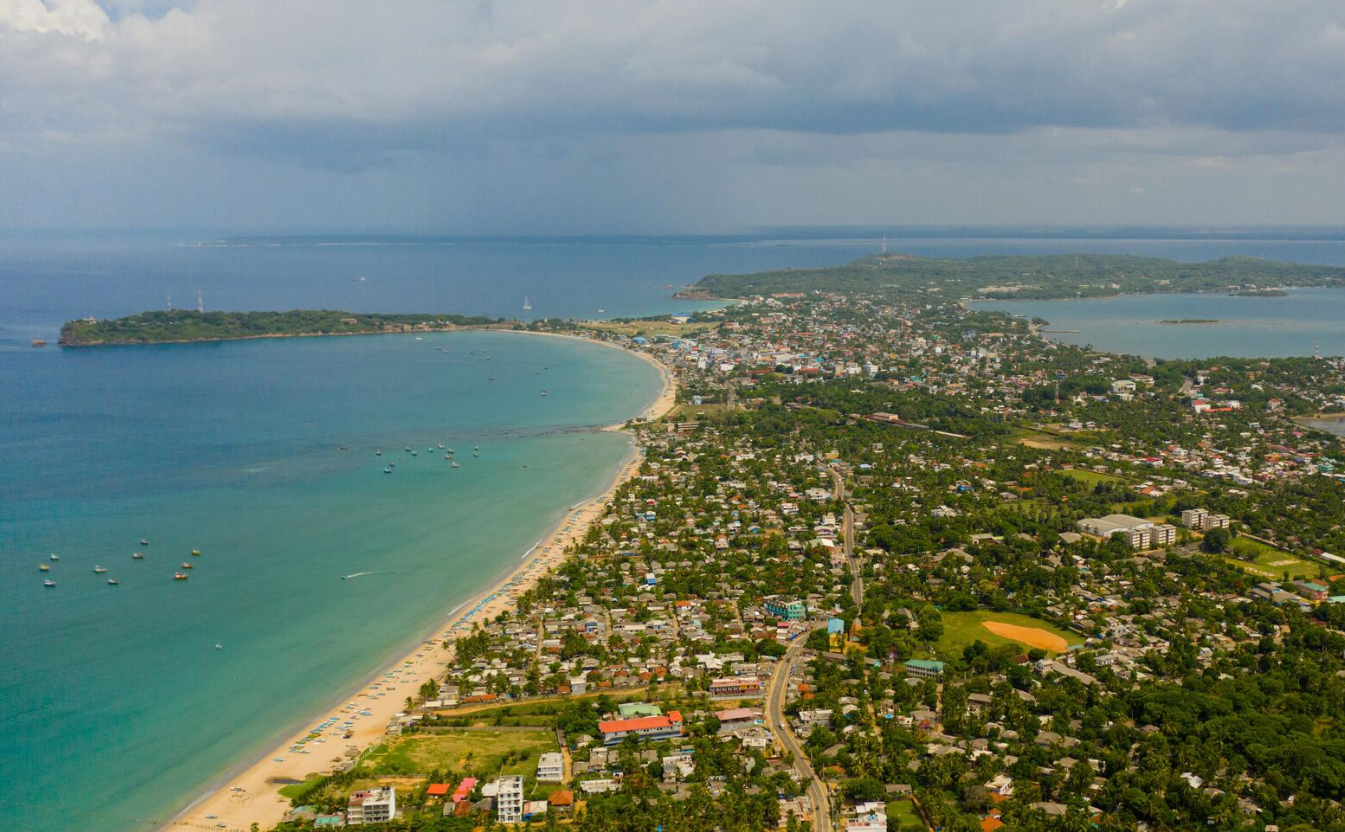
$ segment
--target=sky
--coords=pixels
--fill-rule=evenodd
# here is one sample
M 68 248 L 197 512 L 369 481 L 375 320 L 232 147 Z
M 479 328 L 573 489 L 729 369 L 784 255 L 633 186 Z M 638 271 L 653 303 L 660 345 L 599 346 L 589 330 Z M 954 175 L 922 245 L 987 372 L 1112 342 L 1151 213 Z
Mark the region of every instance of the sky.
M 275 230 L 392 228 L 466 234 L 717 233 L 771 225 L 1345 225 L 1345 4 L 1339 0 L 368 0 L 0 0 L 0 229 L 115 229 L 185 227 Z

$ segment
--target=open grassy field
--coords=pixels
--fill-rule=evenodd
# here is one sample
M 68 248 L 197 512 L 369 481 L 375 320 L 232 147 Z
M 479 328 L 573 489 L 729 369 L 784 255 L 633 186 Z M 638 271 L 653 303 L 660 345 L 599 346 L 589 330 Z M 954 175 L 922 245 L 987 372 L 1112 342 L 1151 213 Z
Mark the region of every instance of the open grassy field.
M 556 715 L 570 702 L 608 697 L 617 704 L 633 701 L 646 701 L 646 692 L 642 689 L 616 691 L 601 690 L 579 695 L 544 697 L 521 703 L 474 705 L 437 711 L 436 715 L 450 719 L 455 726 L 484 726 L 488 725 L 511 726 L 548 726 L 554 724 Z M 665 693 L 677 691 L 679 686 L 665 684 L 659 688 Z
M 1027 648 L 1039 646 L 1028 642 L 1032 637 L 1031 633 L 1024 631 L 1015 632 L 1008 628 L 1025 628 L 1062 639 L 1064 644 L 1071 645 L 1082 643 L 1082 636 L 1029 616 L 1013 613 L 977 610 L 966 612 L 943 612 L 941 617 L 944 627 L 944 634 L 937 644 L 938 651 L 946 655 L 960 655 L 963 649 L 978 640 L 993 646 L 1012 643 Z M 986 622 L 1008 625 L 1002 633 L 995 633 L 985 626 Z M 1050 652 L 1060 652 L 1046 647 L 1042 647 Z
M 1102 482 L 1113 483 L 1122 483 L 1126 481 L 1123 477 L 1107 473 L 1103 473 L 1085 469 L 1074 468 L 1059 471 L 1060 474 L 1083 482 L 1092 485 Z
M 1013 439 L 1018 443 L 1029 447 L 1047 450 L 1054 450 L 1077 448 L 1080 444 L 1072 440 L 1070 436 L 1050 430 L 1042 430 L 1024 426 L 1018 426 L 1013 431 Z
M 419 734 L 395 738 L 374 748 L 361 766 L 377 774 L 408 775 L 423 775 L 435 770 L 470 771 L 486 777 L 494 777 L 502 773 L 521 774 L 530 779 L 534 777 L 538 757 L 543 753 L 557 750 L 555 735 L 550 729 L 534 730 L 478 730 L 442 729 L 432 734 Z
M 911 800 L 907 799 L 900 799 L 888 803 L 886 807 L 889 829 L 894 828 L 901 830 L 921 830 L 925 828 Z
M 1228 561 L 1256 576 L 1270 580 L 1282 580 L 1287 573 L 1292 580 L 1301 577 L 1316 579 L 1319 574 L 1319 564 L 1276 549 L 1260 542 L 1243 538 L 1236 538 L 1230 544 L 1231 552 L 1225 557 Z M 1328 569 L 1328 574 L 1335 574 L 1340 570 Z
M 649 337 L 660 335 L 679 337 L 693 336 L 714 328 L 717 324 L 710 322 L 702 323 L 698 322 L 682 324 L 673 323 L 666 321 L 636 321 L 626 322 L 604 321 L 585 322 L 585 326 L 597 330 L 610 332 L 631 337 L 638 335 Z
M 686 422 L 704 419 L 713 422 L 723 421 L 728 412 L 727 405 L 720 403 L 708 403 L 700 405 L 689 403 L 681 403 L 666 417 L 664 421 Z

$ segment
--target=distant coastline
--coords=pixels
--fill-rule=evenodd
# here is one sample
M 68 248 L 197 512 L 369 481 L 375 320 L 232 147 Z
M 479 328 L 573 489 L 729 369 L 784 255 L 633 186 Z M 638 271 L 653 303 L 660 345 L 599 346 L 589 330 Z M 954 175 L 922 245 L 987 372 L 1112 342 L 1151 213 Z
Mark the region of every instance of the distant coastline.
M 1218 319 L 1211 319 L 1191 318 L 1189 319 L 1166 319 L 1157 321 L 1158 324 L 1165 325 L 1203 325 L 1224 323 Z
M 216 312 L 188 311 L 145 312 L 121 318 L 104 320 L 88 318 L 65 322 L 61 329 L 59 345 L 63 347 L 127 346 L 195 343 L 240 340 L 338 335 L 393 334 L 438 332 L 495 327 L 516 324 L 505 319 L 453 314 L 449 315 L 355 313 L 337 310 L 292 310 L 280 312 Z
M 1026 255 L 988 255 L 966 258 L 930 258 L 883 252 L 840 265 L 817 268 L 788 268 L 752 274 L 709 274 L 677 294 L 678 298 L 766 296 L 801 296 L 818 291 L 868 293 L 887 296 L 969 298 L 994 301 L 1099 298 L 1146 293 L 1157 294 L 1263 292 L 1259 287 L 1345 286 L 1345 267 L 1269 261 L 1242 256 L 1195 263 L 1129 255 L 1076 254 Z

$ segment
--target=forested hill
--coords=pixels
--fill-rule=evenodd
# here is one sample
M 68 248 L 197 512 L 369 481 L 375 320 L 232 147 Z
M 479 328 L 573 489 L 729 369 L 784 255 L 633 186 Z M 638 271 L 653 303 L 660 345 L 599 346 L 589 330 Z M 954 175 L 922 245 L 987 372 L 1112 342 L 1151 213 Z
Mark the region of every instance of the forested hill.
M 880 254 L 842 265 L 812 269 L 787 269 L 744 275 L 711 275 L 703 278 L 679 296 L 733 298 L 817 290 L 905 295 L 930 294 L 952 298 L 968 297 L 1042 299 L 1106 296 L 1142 292 L 1198 292 L 1282 286 L 1345 286 L 1345 268 L 1266 261 L 1247 257 L 1233 257 L 1202 263 L 1185 263 L 1158 258 L 1118 255 L 987 256 L 963 259 L 929 259 L 899 254 Z
M 81 319 L 63 324 L 59 344 L 67 346 L 123 345 L 228 340 L 271 337 L 435 331 L 499 323 L 503 320 L 478 316 L 407 314 L 362 314 L 333 310 L 303 310 L 256 312 L 201 312 L 184 311 L 152 311 L 112 320 Z

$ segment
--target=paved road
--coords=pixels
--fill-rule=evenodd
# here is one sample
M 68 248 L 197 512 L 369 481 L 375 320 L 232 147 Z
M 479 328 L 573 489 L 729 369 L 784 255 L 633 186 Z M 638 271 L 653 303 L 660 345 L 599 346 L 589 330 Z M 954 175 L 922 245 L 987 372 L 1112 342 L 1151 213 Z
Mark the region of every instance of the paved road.
M 807 786 L 806 792 L 813 807 L 813 820 L 812 829 L 816 832 L 832 832 L 830 803 L 826 787 L 813 769 L 802 746 L 785 720 L 783 712 L 791 669 L 799 660 L 806 643 L 806 635 L 799 635 L 793 642 L 782 659 L 777 662 L 768 687 L 765 705 L 765 712 L 769 728 L 784 749 L 793 754 L 795 769 Z
M 843 550 L 853 577 L 851 595 L 856 607 L 863 607 L 863 579 L 861 573 L 861 565 L 854 552 L 854 538 L 855 526 L 853 508 L 846 502 L 843 516 L 842 531 Z M 843 500 L 845 496 L 844 481 L 839 472 L 833 468 L 828 470 L 832 478 L 834 499 Z

